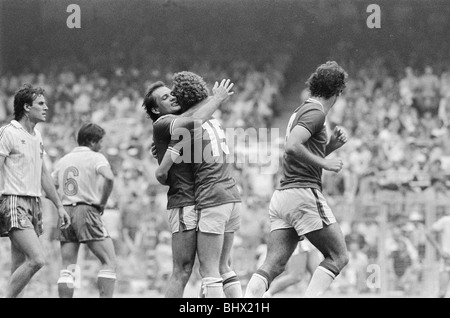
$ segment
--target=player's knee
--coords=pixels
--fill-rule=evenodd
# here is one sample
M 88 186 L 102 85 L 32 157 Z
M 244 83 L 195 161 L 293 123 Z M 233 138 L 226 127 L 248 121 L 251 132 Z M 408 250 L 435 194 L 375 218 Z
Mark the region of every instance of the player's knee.
M 335 265 L 339 268 L 339 272 L 340 271 L 347 265 L 349 261 L 349 257 L 347 252 L 343 253 L 341 253 L 334 257 L 334 261 Z
M 348 263 L 349 259 L 347 253 L 343 253 L 345 254 L 339 254 L 332 258 L 326 257 L 319 265 L 323 270 L 330 274 L 330 276 L 335 277 L 339 275 L 339 274 Z
M 113 270 L 115 271 L 117 267 L 117 263 L 115 258 L 113 257 L 102 257 L 100 260 L 102 267 L 108 269 Z
M 175 264 L 173 270 L 173 275 L 178 279 L 187 281 L 191 275 L 193 270 L 193 263 L 189 261 L 186 261 L 179 264 Z
M 30 259 L 28 263 L 31 268 L 35 271 L 37 271 L 39 270 L 46 265 L 46 261 L 44 257 L 42 256 L 38 256 Z

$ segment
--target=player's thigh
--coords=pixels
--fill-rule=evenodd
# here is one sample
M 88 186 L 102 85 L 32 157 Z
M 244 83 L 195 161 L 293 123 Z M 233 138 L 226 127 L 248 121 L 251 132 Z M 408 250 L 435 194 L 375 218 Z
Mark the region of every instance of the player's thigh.
M 337 223 L 333 223 L 329 225 L 326 225 L 321 229 L 307 233 L 306 236 L 311 243 L 326 257 L 334 258 L 343 255 L 347 255 L 347 250 L 345 240 L 342 232 L 340 227 Z
M 293 253 L 298 243 L 299 239 L 297 232 L 294 228 L 289 228 L 285 229 L 281 229 L 275 230 L 270 232 L 269 237 L 267 244 L 267 253 L 265 263 L 274 266 L 280 265 L 285 266 Z
M 197 232 L 194 228 L 193 230 L 189 230 L 176 232 L 172 234 L 172 254 L 174 266 L 184 266 L 188 265 L 193 266 L 195 261 L 195 257 L 197 246 Z
M 109 237 L 102 240 L 87 241 L 86 244 L 93 254 L 99 259 L 101 263 L 106 265 L 115 266 L 116 258 L 114 246 L 111 238 Z
M 9 239 L 10 237 L 12 247 L 14 247 L 14 254 L 22 253 L 26 259 L 37 260 L 44 262 L 45 258 L 45 254 L 41 244 L 37 235 L 34 229 L 22 229 L 20 230 L 13 230 L 9 232 Z
M 64 267 L 65 267 L 72 264 L 76 264 L 80 245 L 80 243 L 70 242 L 61 242 L 61 251 L 62 263 Z

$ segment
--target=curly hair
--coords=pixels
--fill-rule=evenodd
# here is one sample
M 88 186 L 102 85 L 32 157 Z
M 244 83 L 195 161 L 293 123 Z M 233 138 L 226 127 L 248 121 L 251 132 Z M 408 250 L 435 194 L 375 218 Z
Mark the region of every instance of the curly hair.
M 186 111 L 193 106 L 207 98 L 209 94 L 206 84 L 202 77 L 194 73 L 186 71 L 182 71 L 174 74 L 173 79 L 173 84 L 172 93 L 176 98 L 182 109 L 182 111 Z
M 13 101 L 14 109 L 14 120 L 20 120 L 24 116 L 25 112 L 24 108 L 25 104 L 32 105 L 34 100 L 40 95 L 44 95 L 45 91 L 39 87 L 34 88 L 31 84 L 24 84 L 22 88 L 17 91 L 14 97 L 14 103 Z
M 315 72 L 311 74 L 309 78 L 306 83 L 313 97 L 322 97 L 328 99 L 334 96 L 339 96 L 346 86 L 345 82 L 348 76 L 344 69 L 340 66 L 334 61 L 328 61 L 324 64 L 318 66 Z

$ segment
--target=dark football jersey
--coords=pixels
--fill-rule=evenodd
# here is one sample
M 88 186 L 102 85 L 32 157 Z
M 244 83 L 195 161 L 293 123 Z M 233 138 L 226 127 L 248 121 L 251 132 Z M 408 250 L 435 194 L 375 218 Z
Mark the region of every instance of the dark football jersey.
M 234 202 L 241 202 L 240 195 L 234 179 L 232 176 L 232 163 L 227 162 L 227 158 L 229 151 L 224 130 L 216 119 L 210 119 L 202 124 L 201 128 L 194 129 L 193 160 L 193 167 L 195 182 L 195 199 L 197 209 L 201 209 Z
M 326 115 L 321 105 L 308 99 L 300 106 L 294 112 L 289 121 L 286 133 L 286 141 L 295 126 L 299 125 L 305 128 L 311 133 L 311 137 L 303 144 L 311 153 L 320 157 L 325 158 L 325 151 L 327 143 L 327 132 L 325 123 Z M 285 152 L 283 156 L 282 165 L 283 172 L 280 184 L 280 189 L 295 188 L 315 188 L 322 191 L 322 168 L 309 164 L 304 163 L 300 159 L 288 154 Z
M 169 188 L 167 195 L 168 197 L 167 209 L 171 209 L 183 207 L 195 204 L 195 187 L 192 165 L 189 163 L 182 162 L 178 163 L 174 163 L 169 171 L 167 181 Z M 158 162 L 160 164 L 169 145 L 173 131 L 173 126 L 178 117 L 174 115 L 164 115 L 157 119 L 153 124 L 153 138 L 157 153 L 158 158 Z

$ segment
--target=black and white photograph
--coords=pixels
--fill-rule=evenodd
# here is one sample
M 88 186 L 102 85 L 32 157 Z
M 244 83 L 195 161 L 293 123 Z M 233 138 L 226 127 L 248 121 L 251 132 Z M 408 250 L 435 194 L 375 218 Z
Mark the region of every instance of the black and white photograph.
M 275 299 L 350 298 L 450 298 L 450 11 L 449 0 L 0 0 L 0 298 L 117 298 L 178 299 L 170 305 L 173 312 L 204 314 L 244 312 L 276 313 Z

